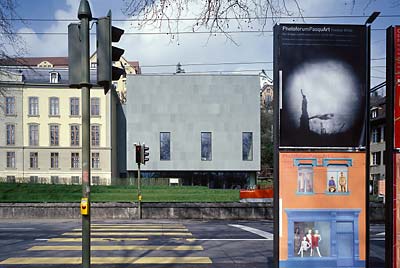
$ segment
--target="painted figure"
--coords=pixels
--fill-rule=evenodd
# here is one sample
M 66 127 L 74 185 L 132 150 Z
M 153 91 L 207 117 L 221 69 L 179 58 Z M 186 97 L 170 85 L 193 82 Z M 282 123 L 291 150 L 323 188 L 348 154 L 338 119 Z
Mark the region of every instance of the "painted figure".
M 303 241 L 301 242 L 301 246 L 299 250 L 298 255 L 300 255 L 302 259 L 304 255 L 304 252 L 308 250 L 308 249 L 312 247 L 311 246 L 309 242 L 308 242 L 306 237 L 303 237 Z
M 339 180 L 340 192 L 347 192 L 347 186 L 346 188 L 347 180 L 346 178 L 343 173 L 344 172 L 340 172 Z
M 336 192 L 336 183 L 333 176 L 332 175 L 328 183 L 328 191 L 331 192 Z
M 321 257 L 322 257 L 319 250 L 319 242 L 321 241 L 321 237 L 318 230 L 315 230 L 315 231 L 312 237 L 312 245 L 311 252 L 310 256 L 312 256 L 314 248 L 316 250 L 320 258 Z
M 294 251 L 297 252 L 300 250 L 301 244 L 301 239 L 299 227 L 296 227 L 294 234 Z

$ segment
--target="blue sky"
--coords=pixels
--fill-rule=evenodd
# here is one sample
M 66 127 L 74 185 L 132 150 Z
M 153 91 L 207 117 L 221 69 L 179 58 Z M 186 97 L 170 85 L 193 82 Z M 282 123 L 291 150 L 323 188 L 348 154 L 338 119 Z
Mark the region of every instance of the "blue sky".
M 237 44 L 233 44 L 222 35 L 212 36 L 205 34 L 193 34 L 181 35 L 172 39 L 167 35 L 124 35 L 120 45 L 126 50 L 124 56 L 129 60 L 138 60 L 143 67 L 142 72 L 147 73 L 163 72 L 171 73 L 175 71 L 174 66 L 161 68 L 145 67 L 151 65 L 187 63 L 256 62 L 267 62 L 272 61 L 272 37 L 271 33 L 253 34 L 232 34 L 233 38 Z M 368 16 L 374 11 L 380 11 L 382 15 L 400 15 L 400 0 L 356 0 L 356 5 L 352 7 L 351 0 L 299 0 L 304 17 L 348 15 Z M 22 18 L 58 19 L 76 19 L 79 0 L 19 0 L 18 12 Z M 400 24 L 400 16 L 390 18 L 378 17 L 372 26 L 372 77 L 372 86 L 384 81 L 385 71 L 385 31 L 379 29 L 385 29 L 391 25 Z M 23 35 L 27 46 L 27 56 L 67 56 L 67 36 L 53 35 L 33 35 Z M 205 66 L 183 66 L 187 72 L 210 71 L 222 71 L 241 70 L 246 73 L 258 73 L 258 70 L 265 69 L 272 77 L 272 64 L 267 63 L 259 64 Z M 122 14 L 123 0 L 90 0 L 93 17 L 100 17 L 105 15 L 110 8 L 112 10 L 114 19 L 128 19 Z M 67 21 L 47 22 L 28 21 L 26 25 L 17 24 L 16 28 L 21 32 L 67 32 Z M 367 18 L 335 18 L 314 19 L 306 18 L 305 23 L 340 23 L 363 24 Z M 128 32 L 151 32 L 160 30 L 148 27 L 142 30 L 135 29 L 129 21 L 118 21 L 113 24 L 123 28 Z M 264 30 L 271 30 L 274 22 L 270 21 Z M 186 16 L 192 17 L 196 6 L 192 8 Z M 281 20 L 281 22 L 303 22 L 299 20 L 294 20 Z M 190 28 L 190 25 L 183 25 L 180 29 Z M 95 50 L 93 38 L 91 50 Z

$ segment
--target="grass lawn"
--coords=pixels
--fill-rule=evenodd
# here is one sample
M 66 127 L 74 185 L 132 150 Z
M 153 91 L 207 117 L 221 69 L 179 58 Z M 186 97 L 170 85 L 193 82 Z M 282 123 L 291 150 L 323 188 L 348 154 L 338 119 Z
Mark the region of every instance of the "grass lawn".
M 0 183 L 0 202 L 80 202 L 82 195 L 82 189 L 81 185 L 36 184 Z M 208 189 L 207 187 L 195 186 L 143 186 L 142 189 L 143 202 L 239 202 L 239 190 L 223 189 Z M 94 202 L 130 202 L 137 201 L 137 187 L 131 186 L 91 186 L 91 200 Z

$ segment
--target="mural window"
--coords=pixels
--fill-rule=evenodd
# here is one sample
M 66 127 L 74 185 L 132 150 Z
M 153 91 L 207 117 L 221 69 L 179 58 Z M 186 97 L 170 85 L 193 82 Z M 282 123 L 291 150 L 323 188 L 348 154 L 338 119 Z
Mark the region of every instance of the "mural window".
M 6 97 L 6 110 L 5 108 L 6 115 L 15 115 L 15 97 Z
M 336 165 L 338 166 L 332 165 L 334 166 L 328 166 L 327 171 L 327 192 L 330 193 L 345 193 L 349 192 L 348 185 L 348 167 L 343 165 Z
M 329 222 L 320 221 L 310 222 L 294 222 L 294 234 L 293 238 L 294 252 L 293 256 L 303 258 L 311 258 L 330 257 L 331 229 Z
M 160 160 L 170 160 L 170 132 L 161 132 L 160 135 Z
M 252 161 L 253 159 L 253 137 L 252 132 L 243 132 L 242 135 L 242 160 L 247 161 Z
M 313 167 L 311 166 L 302 166 L 298 168 L 297 188 L 297 193 L 313 193 Z
M 201 132 L 201 160 L 204 161 L 211 161 L 212 159 L 212 141 L 211 132 Z
M 39 114 L 39 106 L 38 97 L 29 97 L 29 115 L 32 116 L 38 116 Z

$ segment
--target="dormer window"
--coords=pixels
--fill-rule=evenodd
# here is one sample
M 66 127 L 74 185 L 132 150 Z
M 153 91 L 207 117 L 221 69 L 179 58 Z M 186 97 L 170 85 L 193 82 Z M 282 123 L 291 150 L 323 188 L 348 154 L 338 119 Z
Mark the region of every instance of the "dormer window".
M 60 74 L 57 72 L 50 72 L 50 83 L 59 83 L 60 78 Z

